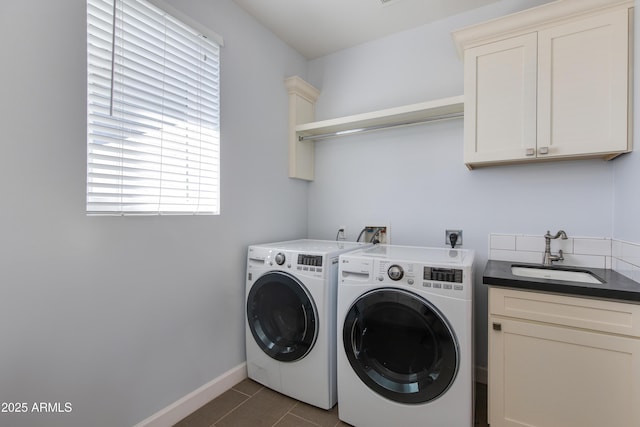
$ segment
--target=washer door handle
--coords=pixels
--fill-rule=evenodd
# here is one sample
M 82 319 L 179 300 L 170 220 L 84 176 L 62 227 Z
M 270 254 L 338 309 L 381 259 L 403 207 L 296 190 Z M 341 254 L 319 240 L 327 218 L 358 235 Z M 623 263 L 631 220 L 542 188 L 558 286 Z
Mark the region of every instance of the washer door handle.
M 302 333 L 302 338 L 303 340 L 306 336 L 308 327 L 308 320 L 307 315 L 304 304 L 302 304 L 301 307 L 302 313 L 304 317 L 304 329 Z
M 361 329 L 358 326 L 359 321 L 357 317 L 353 324 L 351 334 L 352 339 L 351 342 L 354 355 L 358 360 L 362 351 L 362 347 L 365 335 L 367 331 L 367 328 Z M 358 329 L 358 331 L 355 330 Z

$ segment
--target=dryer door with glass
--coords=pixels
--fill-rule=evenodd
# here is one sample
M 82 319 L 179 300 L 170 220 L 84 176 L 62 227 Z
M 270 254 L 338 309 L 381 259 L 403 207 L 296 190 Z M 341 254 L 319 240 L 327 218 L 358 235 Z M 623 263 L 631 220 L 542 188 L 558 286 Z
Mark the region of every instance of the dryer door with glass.
M 256 342 L 263 351 L 272 358 L 279 361 L 288 362 L 299 360 L 305 357 L 313 347 L 317 336 L 318 320 L 315 305 L 307 290 L 301 282 L 292 275 L 282 272 L 275 271 L 266 273 L 258 278 L 251 288 L 247 298 L 247 318 L 249 327 Z
M 343 342 L 347 357 L 351 366 L 360 379 L 372 390 L 386 398 L 397 402 L 411 404 L 427 402 L 438 398 L 451 386 L 457 374 L 459 362 L 459 347 L 455 336 L 448 322 L 438 309 L 425 299 L 413 293 L 395 288 L 382 288 L 365 293 L 354 302 L 346 315 L 343 331 Z

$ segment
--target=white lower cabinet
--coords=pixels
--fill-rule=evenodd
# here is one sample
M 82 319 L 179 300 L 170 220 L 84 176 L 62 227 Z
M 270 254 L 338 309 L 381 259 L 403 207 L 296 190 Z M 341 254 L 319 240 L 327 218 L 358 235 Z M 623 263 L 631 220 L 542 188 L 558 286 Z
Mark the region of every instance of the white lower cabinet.
M 490 287 L 489 294 L 489 382 L 488 386 L 489 422 L 492 427 L 591 427 L 625 427 L 640 426 L 640 305 L 567 296 Z

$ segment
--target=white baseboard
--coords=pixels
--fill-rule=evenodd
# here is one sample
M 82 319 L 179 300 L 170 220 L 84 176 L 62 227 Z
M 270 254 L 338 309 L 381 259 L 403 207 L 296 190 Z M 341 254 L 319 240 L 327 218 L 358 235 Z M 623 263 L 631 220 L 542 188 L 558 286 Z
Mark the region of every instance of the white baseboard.
M 487 367 L 477 366 L 475 368 L 475 381 L 479 383 L 486 384 L 487 384 L 488 378 L 488 371 Z
M 216 378 L 142 421 L 133 427 L 170 427 L 197 410 L 229 389 L 238 383 L 247 378 L 247 369 L 246 362 L 244 362 L 233 368 Z M 480 383 L 487 384 L 488 371 L 486 367 L 475 366 L 475 381 Z
M 247 378 L 247 371 L 246 361 L 235 367 L 178 400 L 139 423 L 133 427 L 168 427 L 172 426 L 207 403 L 220 395 L 238 383 Z

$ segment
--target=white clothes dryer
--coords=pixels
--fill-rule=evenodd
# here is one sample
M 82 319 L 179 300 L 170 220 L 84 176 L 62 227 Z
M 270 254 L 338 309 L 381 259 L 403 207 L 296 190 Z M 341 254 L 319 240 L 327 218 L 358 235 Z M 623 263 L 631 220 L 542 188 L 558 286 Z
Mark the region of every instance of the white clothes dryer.
M 472 308 L 474 251 L 466 250 L 380 245 L 340 255 L 337 323 L 339 419 L 355 426 L 370 427 L 406 426 L 471 427 L 474 423 L 473 346 Z
M 303 239 L 299 240 L 250 246 L 248 250 L 246 290 L 246 348 L 248 377 L 276 391 L 315 406 L 325 409 L 333 407 L 337 401 L 336 368 L 336 317 L 338 257 L 341 253 L 370 246 L 362 243 Z

